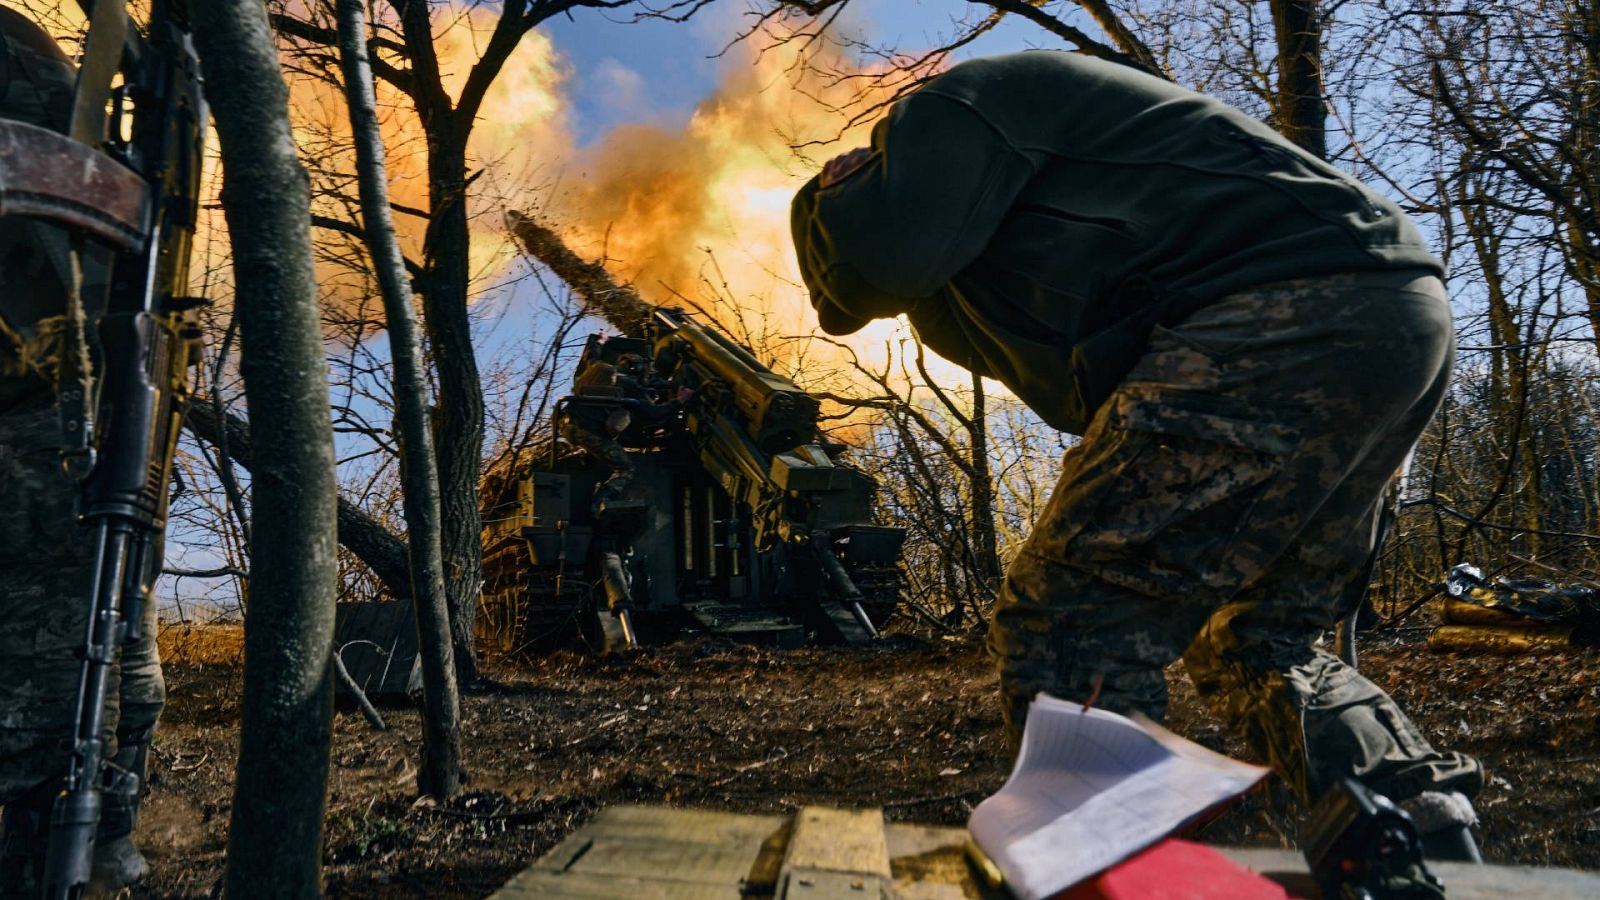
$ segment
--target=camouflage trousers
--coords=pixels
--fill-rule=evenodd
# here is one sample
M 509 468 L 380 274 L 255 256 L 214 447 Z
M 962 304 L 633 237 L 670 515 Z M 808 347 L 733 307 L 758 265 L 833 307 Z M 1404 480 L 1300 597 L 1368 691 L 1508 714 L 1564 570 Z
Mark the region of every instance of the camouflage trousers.
M 597 509 L 602 501 L 615 500 L 624 494 L 635 474 L 635 466 L 630 456 L 615 438 L 591 430 L 569 421 L 563 424 L 562 434 L 569 442 L 585 451 L 596 461 L 610 468 L 611 474 L 595 488 L 594 503 Z
M 1383 691 L 1314 643 L 1352 605 L 1369 574 L 1381 493 L 1442 401 L 1452 361 L 1453 337 L 1449 305 L 1438 279 L 1397 274 L 1351 274 L 1276 283 L 1226 297 L 1170 329 L 1157 328 L 1138 364 L 1096 414 L 1081 443 L 1067 453 L 1058 487 L 1009 571 L 991 623 L 989 646 L 999 665 L 1008 735 L 1016 749 L 1029 701 L 1039 692 L 1085 700 L 1099 683 L 1098 706 L 1161 718 L 1168 702 L 1163 668 L 1180 656 L 1201 697 L 1309 804 L 1345 774 L 1400 802 L 1427 790 L 1478 792 L 1482 768 L 1467 755 L 1437 752 Z
M 0 674 L 0 805 L 9 805 L 30 793 L 53 795 L 56 780 L 65 774 L 75 721 L 75 701 L 82 666 L 77 654 L 85 640 L 95 549 L 92 532 L 76 522 L 77 485 L 62 469 L 59 454 L 60 432 L 54 405 L 33 403 L 28 409 L 0 412 Z M 155 642 L 156 609 L 147 603 L 143 640 L 121 649 L 119 669 L 110 686 L 104 738 L 116 740 L 107 750 L 148 746 L 165 699 L 165 688 Z

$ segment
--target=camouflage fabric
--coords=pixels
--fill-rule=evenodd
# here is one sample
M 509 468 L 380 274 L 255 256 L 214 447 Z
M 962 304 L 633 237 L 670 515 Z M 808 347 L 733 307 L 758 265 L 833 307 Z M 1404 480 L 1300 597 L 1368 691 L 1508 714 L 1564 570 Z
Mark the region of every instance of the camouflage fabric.
M 0 672 L 8 673 L 0 681 L 0 804 L 8 804 L 30 788 L 64 774 L 72 734 L 81 664 L 76 654 L 85 639 L 95 549 L 90 531 L 76 522 L 77 485 L 63 472 L 59 455 L 60 432 L 55 410 L 47 399 L 0 413 L 0 550 Z M 122 649 L 120 676 L 110 687 L 105 735 L 130 746 L 148 744 L 165 699 L 165 688 L 155 643 L 156 611 L 154 603 L 146 603 L 144 639 Z M 131 760 L 135 751 L 119 753 L 118 760 Z
M 1354 581 L 1367 578 L 1380 494 L 1441 402 L 1452 361 L 1452 324 L 1441 283 L 1426 274 L 1338 275 L 1276 283 L 1227 296 L 1171 329 L 1157 328 L 1135 368 L 1097 413 L 1082 443 L 1068 452 L 1058 487 L 1007 576 L 991 625 L 989 645 L 999 664 L 1008 734 L 1016 747 L 1029 700 L 1039 691 L 1085 700 L 1100 683 L 1099 706 L 1161 718 L 1168 700 L 1163 667 L 1181 656 L 1201 695 L 1308 804 L 1347 773 L 1398 802 L 1430 789 L 1475 794 L 1483 783 L 1480 765 L 1468 756 L 1435 751 L 1383 691 L 1313 643 L 1348 608 Z
M 598 462 L 610 467 L 612 473 L 596 489 L 594 502 L 597 508 L 603 500 L 611 500 L 620 497 L 630 485 L 635 473 L 635 467 L 630 457 L 616 438 L 571 421 L 563 423 L 562 434 L 569 442 L 585 451 Z
M 65 229 L 38 221 L 0 216 L 0 674 L 0 871 L 0 896 L 31 895 L 33 874 L 43 862 L 50 808 L 68 763 L 81 670 L 77 654 L 85 641 L 96 549 L 91 532 L 77 523 L 78 485 L 63 472 L 60 456 L 61 428 L 53 401 L 65 320 L 70 243 Z M 74 68 L 51 38 L 20 13 L 0 7 L 0 115 L 56 130 L 66 130 L 75 78 Z M 166 693 L 155 643 L 156 608 L 147 602 L 142 641 L 120 649 L 120 668 L 111 674 L 103 735 L 110 764 L 143 776 L 148 750 Z M 139 797 L 106 795 L 99 833 L 99 848 L 115 848 L 134 829 Z M 91 318 L 104 307 L 109 255 L 91 246 L 82 252 L 82 299 Z M 160 564 L 159 540 L 150 565 Z

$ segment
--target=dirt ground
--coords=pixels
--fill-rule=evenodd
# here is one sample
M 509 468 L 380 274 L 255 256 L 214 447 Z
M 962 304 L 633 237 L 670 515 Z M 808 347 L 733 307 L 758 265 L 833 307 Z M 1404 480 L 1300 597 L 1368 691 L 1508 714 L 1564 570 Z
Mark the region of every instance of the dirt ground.
M 590 659 L 569 653 L 493 670 L 506 689 L 464 700 L 470 793 L 443 808 L 413 801 L 419 722 L 414 710 L 387 710 L 391 731 L 373 732 L 357 712 L 340 713 L 334 734 L 325 848 L 327 890 L 332 897 L 484 897 L 607 804 L 642 802 L 779 813 L 806 804 L 884 807 L 891 819 L 960 825 L 975 802 L 1001 785 L 1006 773 L 993 675 L 976 643 L 895 638 L 882 648 L 771 651 L 702 640 L 647 650 L 629 662 Z M 1518 658 L 1438 655 L 1412 633 L 1363 642 L 1362 669 L 1393 693 L 1436 743 L 1477 754 L 1491 773 L 1479 806 L 1485 822 L 1480 838 L 1489 861 L 1600 868 L 1600 655 L 1580 653 Z M 238 669 L 213 666 L 173 666 L 169 670 L 170 700 L 152 761 L 151 794 L 140 835 L 154 869 L 135 897 L 207 897 L 222 873 L 237 736 Z M 1248 796 L 1199 835 L 1212 843 L 1287 845 L 1291 811 L 1280 788 Z M 1174 669 L 1173 729 L 1215 748 L 1240 752 L 1200 710 L 1180 669 Z

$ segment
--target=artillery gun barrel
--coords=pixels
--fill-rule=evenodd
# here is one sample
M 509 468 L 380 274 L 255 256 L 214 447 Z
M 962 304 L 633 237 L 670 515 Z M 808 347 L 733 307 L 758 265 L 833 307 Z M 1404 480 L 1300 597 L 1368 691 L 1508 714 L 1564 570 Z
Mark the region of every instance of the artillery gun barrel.
M 619 344 L 594 340 L 585 349 L 585 361 L 604 361 L 628 373 L 655 405 L 676 394 L 672 427 L 635 432 L 622 448 L 638 455 L 641 473 L 630 490 L 649 494 L 657 512 L 637 534 L 604 540 L 627 547 L 622 556 L 605 559 L 603 548 L 573 550 L 573 559 L 557 559 L 551 517 L 524 529 L 536 567 L 555 569 L 551 609 L 561 604 L 563 565 L 605 592 L 599 623 L 608 649 L 634 640 L 632 614 L 645 629 L 651 617 L 679 608 L 713 629 L 727 626 L 720 608 L 775 606 L 771 622 L 785 641 L 814 627 L 820 639 L 858 643 L 878 635 L 874 620 L 887 621 L 899 597 L 898 559 L 904 530 L 872 524 L 875 479 L 850 463 L 842 445 L 829 441 L 819 428 L 822 402 L 710 321 L 682 309 L 656 307 L 613 280 L 603 267 L 574 255 L 558 235 L 529 218 L 512 214 L 507 221 L 528 252 L 547 265 L 625 336 Z M 567 479 L 580 494 L 605 477 L 606 462 L 581 453 L 560 457 L 552 440 L 548 475 Z
M 815 429 L 819 405 L 816 399 L 786 378 L 772 371 L 747 350 L 716 331 L 702 326 L 676 310 L 657 310 L 656 319 L 667 339 L 679 341 L 705 373 L 725 383 L 732 394 L 735 406 L 752 439 L 766 452 L 779 452 L 809 440 Z
M 778 377 L 746 352 L 718 339 L 718 336 L 684 316 L 663 310 L 657 312 L 657 318 L 665 325 L 672 336 L 688 345 L 697 360 L 704 364 L 715 376 L 724 380 L 737 391 L 749 391 L 753 386 L 750 382 L 763 376 Z

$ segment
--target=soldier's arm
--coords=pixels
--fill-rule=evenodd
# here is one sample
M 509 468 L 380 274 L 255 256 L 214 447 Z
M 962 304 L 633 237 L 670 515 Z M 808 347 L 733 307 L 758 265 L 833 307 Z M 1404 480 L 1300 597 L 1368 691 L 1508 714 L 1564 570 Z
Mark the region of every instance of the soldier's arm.
M 899 101 L 874 131 L 871 157 L 845 160 L 807 185 L 794 200 L 792 226 L 801 269 L 815 305 L 832 304 L 843 316 L 822 316 L 825 329 L 840 332 L 841 318 L 862 320 L 896 315 L 943 286 L 983 250 L 1035 169 L 1030 159 L 1011 145 L 978 111 L 958 100 L 924 90 Z

